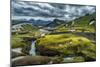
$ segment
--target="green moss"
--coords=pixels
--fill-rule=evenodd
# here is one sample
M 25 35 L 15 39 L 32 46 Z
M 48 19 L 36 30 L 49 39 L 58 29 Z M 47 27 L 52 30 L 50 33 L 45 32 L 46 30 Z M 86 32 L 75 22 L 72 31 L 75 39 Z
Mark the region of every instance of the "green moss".
M 28 44 L 25 43 L 27 42 L 25 42 L 20 38 L 12 38 L 11 43 L 12 43 L 11 47 L 13 48 L 22 47 Z
M 63 27 L 60 27 L 55 31 L 60 32 L 64 32 L 68 31 L 68 27 L 67 29 L 64 25 Z
M 95 53 L 96 47 L 95 49 L 95 44 L 92 43 L 91 40 L 87 39 L 86 37 L 76 36 L 72 34 L 60 34 L 56 35 L 47 35 L 43 38 L 38 39 L 36 45 L 38 48 L 37 49 L 42 55 L 43 53 L 48 55 L 50 53 L 46 51 L 48 50 L 52 52 L 55 51 L 53 52 L 58 52 L 59 55 L 67 56 L 71 55 L 75 56 L 79 55 L 77 56 L 83 56 L 85 58 L 90 57 L 91 58 L 95 58 Z M 39 46 L 40 48 L 40 46 L 44 47 L 40 50 Z M 90 53 L 89 55 L 87 54 Z
M 22 34 L 18 34 L 12 35 L 11 40 L 11 46 L 12 48 L 23 47 L 30 44 L 29 43 L 29 42 L 24 40 L 25 36 L 26 37 L 32 38 L 34 36 L 32 34 L 28 33 L 27 34 L 23 34 L 22 36 Z
M 81 57 L 75 57 L 73 58 L 73 62 L 84 62 L 86 60 L 84 58 L 80 56 Z

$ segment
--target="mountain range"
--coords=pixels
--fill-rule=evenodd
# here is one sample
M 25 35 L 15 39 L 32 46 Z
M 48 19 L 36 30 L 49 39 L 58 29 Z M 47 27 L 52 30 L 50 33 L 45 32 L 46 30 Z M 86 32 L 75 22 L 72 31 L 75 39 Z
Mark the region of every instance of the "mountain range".
M 95 21 L 96 15 L 96 13 L 92 13 L 94 14 L 87 14 L 84 16 L 80 17 L 68 22 L 68 21 L 63 20 L 55 19 L 52 21 L 40 20 L 42 19 L 36 20 L 32 19 L 26 20 L 27 19 L 17 20 L 12 20 L 12 25 L 14 25 L 22 23 L 32 23 L 33 25 L 39 27 L 37 26 L 48 27 L 54 27 L 62 25 L 67 25 L 65 24 L 71 25 L 73 20 L 75 23 L 74 22 L 74 26 L 78 26 L 76 25 L 80 26 L 78 25 L 83 26 L 89 24 L 91 20 L 92 22 L 93 18 Z
M 38 19 L 40 20 L 29 19 L 31 20 L 21 19 L 23 20 L 12 20 L 12 25 L 14 25 L 22 23 L 31 23 L 35 26 L 43 26 L 50 27 L 54 27 L 65 22 L 64 20 L 55 19 L 52 21 L 47 21 Z

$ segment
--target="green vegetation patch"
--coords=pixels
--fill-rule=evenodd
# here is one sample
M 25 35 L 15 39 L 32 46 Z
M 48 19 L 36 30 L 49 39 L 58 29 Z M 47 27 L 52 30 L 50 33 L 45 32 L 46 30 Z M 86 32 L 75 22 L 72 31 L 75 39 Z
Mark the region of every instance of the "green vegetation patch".
M 92 43 L 91 40 L 88 39 L 84 37 L 73 35 L 75 34 L 59 34 L 55 35 L 46 35 L 45 37 L 38 39 L 36 43 L 37 49 L 40 53 L 40 54 L 47 55 L 45 54 L 49 55 L 49 51 L 52 55 L 52 51 L 53 52 L 57 53 L 57 56 L 59 54 L 61 56 L 71 56 L 69 55 L 78 56 L 76 55 L 80 56 L 84 56 L 85 58 L 88 57 L 95 59 L 95 51 L 96 47 L 95 49 L 95 44 Z
M 22 34 L 24 35 L 20 34 L 16 34 L 12 35 L 11 40 L 11 47 L 14 48 L 23 47 L 27 45 L 31 45 L 31 42 L 25 41 L 24 39 L 25 37 L 32 38 L 33 37 L 32 34 L 28 34 L 30 33 L 26 34 Z

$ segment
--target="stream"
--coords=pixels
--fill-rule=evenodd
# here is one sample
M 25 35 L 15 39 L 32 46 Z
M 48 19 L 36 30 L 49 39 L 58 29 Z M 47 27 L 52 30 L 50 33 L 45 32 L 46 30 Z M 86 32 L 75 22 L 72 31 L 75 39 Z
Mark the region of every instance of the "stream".
M 36 56 L 36 49 L 35 45 L 36 41 L 34 39 L 31 43 L 31 47 L 29 53 L 31 56 Z M 69 62 L 73 61 L 73 57 L 65 57 L 67 58 L 62 58 L 64 59 L 63 62 L 68 62 L 71 61 Z M 17 48 L 12 50 L 12 51 L 19 53 L 23 53 L 21 52 L 22 48 Z M 24 56 L 18 56 L 20 57 L 13 58 L 12 61 L 13 61 L 24 58 Z
M 36 56 L 36 52 L 35 49 L 36 51 L 35 42 L 37 41 L 32 41 L 31 48 L 29 52 L 30 55 L 35 56 Z

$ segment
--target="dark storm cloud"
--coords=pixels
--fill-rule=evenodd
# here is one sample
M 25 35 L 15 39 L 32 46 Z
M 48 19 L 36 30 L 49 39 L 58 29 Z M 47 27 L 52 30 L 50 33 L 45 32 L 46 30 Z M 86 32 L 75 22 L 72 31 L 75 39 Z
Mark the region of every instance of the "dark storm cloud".
M 65 7 L 65 5 L 61 6 L 58 7 L 57 5 L 53 6 L 55 5 L 51 6 L 53 5 L 45 3 L 43 4 L 39 3 L 27 2 L 20 2 L 16 3 L 18 2 L 13 2 L 13 5 L 16 5 L 14 6 L 13 7 L 13 11 L 15 15 L 19 15 L 20 17 L 20 15 L 33 16 L 38 16 L 51 17 L 63 17 L 65 13 L 66 15 L 67 13 L 67 12 L 62 10 L 63 7 Z M 23 11 L 23 15 L 22 13 Z M 14 4 L 15 3 L 17 4 Z
M 66 21 L 68 19 L 69 21 L 72 17 L 73 18 L 77 17 L 82 16 L 88 13 L 92 13 L 95 12 L 95 7 L 93 6 L 85 6 L 71 5 L 58 4 L 50 3 L 40 3 L 32 2 L 18 1 L 12 1 L 12 15 L 15 16 L 25 16 L 40 17 L 47 17 L 62 18 L 66 18 Z

